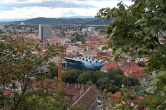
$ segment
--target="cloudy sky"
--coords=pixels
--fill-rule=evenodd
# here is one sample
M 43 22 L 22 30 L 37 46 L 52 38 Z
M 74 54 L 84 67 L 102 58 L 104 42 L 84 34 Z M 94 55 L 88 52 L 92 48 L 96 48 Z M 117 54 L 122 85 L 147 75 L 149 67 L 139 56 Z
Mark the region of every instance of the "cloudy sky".
M 116 7 L 117 5 L 120 1 L 124 1 L 122 2 L 130 6 L 132 4 L 131 0 L 0 0 L 0 19 L 24 19 L 28 18 L 45 17 L 53 18 L 62 17 L 81 16 L 95 16 L 98 11 L 100 8 L 111 7 Z

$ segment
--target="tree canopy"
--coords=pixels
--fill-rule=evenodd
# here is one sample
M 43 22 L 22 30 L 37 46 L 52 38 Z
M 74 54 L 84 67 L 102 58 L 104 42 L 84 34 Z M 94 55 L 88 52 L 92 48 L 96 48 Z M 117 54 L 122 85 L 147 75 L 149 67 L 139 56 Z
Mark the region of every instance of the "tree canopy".
M 162 99 L 163 99 L 162 103 L 156 103 L 154 108 L 149 108 L 152 109 L 162 109 L 165 107 L 166 97 L 166 63 L 166 56 L 165 58 L 166 52 L 166 35 L 164 34 L 166 30 L 166 1 L 164 0 L 132 0 L 133 4 L 134 5 L 128 6 L 126 5 L 121 2 L 117 4 L 117 8 L 104 8 L 100 9 L 96 16 L 98 18 L 99 18 L 103 17 L 105 21 L 106 21 L 111 18 L 115 19 L 106 27 L 107 33 L 108 34 L 106 38 L 107 38 L 109 43 L 108 47 L 112 47 L 114 57 L 112 59 L 118 60 L 116 59 L 123 57 L 127 54 L 131 55 L 132 56 L 137 57 L 145 55 L 149 57 L 148 61 L 146 62 L 147 66 L 147 70 L 150 72 L 156 71 L 157 74 L 151 79 L 153 81 L 151 81 L 149 90 L 150 90 L 156 93 L 151 94 Z
M 111 47 L 114 50 L 113 55 L 114 53 L 116 59 L 122 57 L 126 54 L 129 53 L 133 56 L 137 57 L 140 55 L 147 55 L 151 58 L 149 62 L 152 61 L 154 62 L 149 64 L 149 69 L 158 71 L 159 70 L 163 67 L 165 68 L 165 62 L 166 58 L 163 56 L 166 54 L 164 50 L 165 50 L 166 45 L 165 43 L 161 43 L 160 38 L 161 37 L 162 37 L 164 41 L 162 42 L 165 42 L 165 37 L 163 33 L 166 29 L 166 10 L 165 12 L 166 6 L 166 2 L 163 0 L 152 0 L 154 1 L 149 0 L 143 1 L 145 0 L 133 0 L 134 4 L 130 6 L 127 6 L 121 2 L 116 5 L 119 7 L 110 9 L 111 8 L 103 8 L 97 13 L 96 17 L 104 17 L 105 21 L 113 17 L 114 19 L 106 28 L 108 34 L 106 38 L 107 38 L 109 43 Z M 155 68 L 152 63 L 157 63 L 156 67 Z
M 57 98 L 51 98 L 53 94 L 45 91 L 47 91 L 48 88 L 52 89 L 48 86 L 52 83 L 49 81 L 45 80 L 45 75 L 41 76 L 35 76 L 37 72 L 38 73 L 45 73 L 45 72 L 43 68 L 44 66 L 48 66 L 49 61 L 50 63 L 50 58 L 51 58 L 57 55 L 62 51 L 63 51 L 64 47 L 62 47 L 57 44 L 55 45 L 53 44 L 48 47 L 46 52 L 44 53 L 41 52 L 41 47 L 39 43 L 38 43 L 34 40 L 23 37 L 13 38 L 15 37 L 6 36 L 2 38 L 1 37 L 0 46 L 0 98 L 0 108 L 7 109 L 30 109 L 32 110 L 36 108 L 44 109 L 44 107 L 51 107 L 56 108 L 56 105 L 60 105 L 56 99 Z M 32 85 L 32 79 L 34 79 L 35 78 L 37 82 L 38 80 L 39 86 L 38 90 L 34 89 Z M 46 81 L 45 89 L 44 87 L 43 82 Z M 9 90 L 12 90 L 11 94 L 5 94 L 11 91 Z M 67 107 L 65 105 L 61 107 Z
M 86 42 L 84 38 L 85 36 L 77 34 L 77 33 L 74 34 L 75 36 L 76 37 L 71 40 L 73 42 L 82 41 L 80 42 L 85 43 Z
M 95 85 L 99 90 L 104 91 L 104 88 L 107 92 L 111 92 L 114 93 L 121 89 L 122 84 L 127 87 L 138 85 L 139 85 L 139 81 L 137 79 L 129 77 L 124 76 L 122 70 L 120 68 L 114 69 L 116 68 L 109 69 L 111 70 L 107 73 L 100 71 L 86 71 L 80 70 L 69 68 L 62 74 L 63 81 L 71 83 L 81 83 L 89 85 Z

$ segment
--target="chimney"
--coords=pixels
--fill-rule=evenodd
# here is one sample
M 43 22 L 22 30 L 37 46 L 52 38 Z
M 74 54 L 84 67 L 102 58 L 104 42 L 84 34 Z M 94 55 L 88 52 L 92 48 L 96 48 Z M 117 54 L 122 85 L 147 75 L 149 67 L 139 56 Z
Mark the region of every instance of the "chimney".
M 78 88 L 80 88 L 80 83 L 78 83 Z
M 67 88 L 69 88 L 69 82 L 67 82 Z
M 81 84 L 80 94 L 81 96 L 84 92 L 84 86 L 85 85 Z
M 77 87 L 77 83 L 75 83 L 75 90 Z
M 87 45 L 86 50 L 87 51 L 89 51 L 89 47 Z

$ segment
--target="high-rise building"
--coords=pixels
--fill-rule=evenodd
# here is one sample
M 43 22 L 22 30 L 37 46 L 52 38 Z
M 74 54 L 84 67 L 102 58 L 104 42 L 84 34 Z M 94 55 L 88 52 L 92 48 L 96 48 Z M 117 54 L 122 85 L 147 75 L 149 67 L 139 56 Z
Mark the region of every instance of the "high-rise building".
M 42 41 L 46 40 L 52 36 L 52 25 L 45 25 L 39 24 L 39 37 L 41 41 Z

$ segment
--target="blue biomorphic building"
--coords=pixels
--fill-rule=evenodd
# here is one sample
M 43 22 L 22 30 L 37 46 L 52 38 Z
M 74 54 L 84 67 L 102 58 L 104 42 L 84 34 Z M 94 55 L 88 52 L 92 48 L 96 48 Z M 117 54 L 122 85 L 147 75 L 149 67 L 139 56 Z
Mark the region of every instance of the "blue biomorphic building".
M 65 58 L 65 62 L 66 60 L 67 62 L 68 67 L 71 67 L 75 69 L 88 70 L 101 70 L 99 69 L 107 63 L 105 60 L 102 60 L 96 59 L 85 57 L 77 57 L 73 58 Z

